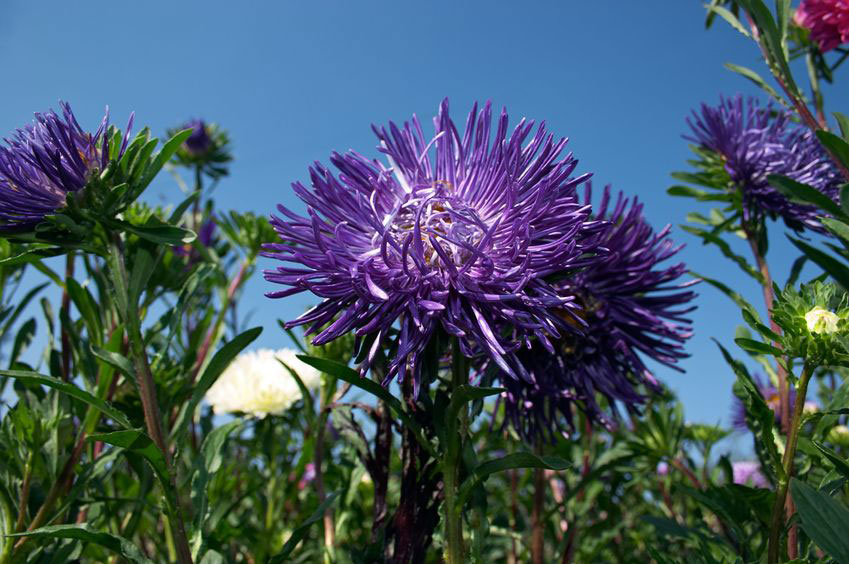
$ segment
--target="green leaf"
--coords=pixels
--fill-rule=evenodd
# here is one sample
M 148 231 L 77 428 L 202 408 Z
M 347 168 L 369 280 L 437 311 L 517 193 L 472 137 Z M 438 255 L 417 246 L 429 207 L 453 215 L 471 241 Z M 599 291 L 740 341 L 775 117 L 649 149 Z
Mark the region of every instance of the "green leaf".
M 100 309 L 93 297 L 87 289 L 82 287 L 75 279 L 69 278 L 66 282 L 66 286 L 69 296 L 82 317 L 88 330 L 90 340 L 94 343 L 98 344 L 102 342 L 103 330 L 101 318 L 99 313 Z
M 849 479 L 849 462 L 831 449 L 816 441 L 812 441 L 815 446 L 834 466 L 837 471 L 846 478 Z
M 116 352 L 111 351 L 92 345 L 91 348 L 92 352 L 95 356 L 109 365 L 119 370 L 131 379 L 135 379 L 135 370 L 130 360 L 124 356 Z
M 734 14 L 724 7 L 716 5 L 709 5 L 707 8 L 709 12 L 713 12 L 721 17 L 735 29 L 747 38 L 751 38 L 751 36 L 747 29 L 745 28 Z
M 109 533 L 92 529 L 87 523 L 80 525 L 55 525 L 38 528 L 28 532 L 8 535 L 16 537 L 25 536 L 37 539 L 73 539 L 96 544 L 116 553 L 131 562 L 139 564 L 153 564 L 153 562 L 144 555 L 139 548 L 125 538 L 113 535 Z
M 743 310 L 749 311 L 754 316 L 756 320 L 759 319 L 753 306 L 738 293 L 720 281 L 707 277 L 695 272 L 691 271 L 691 275 L 698 278 L 719 290 L 728 297 L 739 307 Z
M 528 452 L 517 452 L 501 457 L 485 461 L 477 465 L 460 486 L 457 503 L 461 506 L 474 487 L 492 474 L 512 469 L 525 468 L 538 468 L 561 471 L 567 468 L 571 465 L 565 460 L 558 457 L 548 456 L 541 457 Z
M 816 135 L 825 148 L 846 167 L 849 167 L 849 143 L 833 133 L 823 130 L 817 130 Z
M 245 423 L 241 420 L 234 420 L 212 430 L 205 438 L 201 446 L 201 456 L 196 459 L 195 468 L 191 482 L 191 496 L 195 511 L 194 535 L 192 540 L 193 554 L 193 559 L 197 559 L 198 552 L 201 548 L 204 525 L 207 518 L 208 506 L 208 499 L 206 488 L 211 476 L 220 469 L 222 462 L 222 449 L 229 435 L 238 429 Z
M 172 429 L 171 436 L 175 437 L 180 433 L 184 432 L 187 420 L 193 415 L 196 408 L 214 382 L 233 360 L 236 356 L 259 336 L 264 328 L 256 327 L 245 331 L 223 345 L 213 356 L 205 368 L 197 383 L 190 399 L 183 407 Z
M 751 81 L 763 90 L 774 99 L 786 107 L 787 104 L 774 88 L 770 85 L 756 72 L 745 67 L 730 63 L 725 63 L 725 67 Z
M 39 261 L 44 258 L 48 258 L 64 254 L 68 251 L 61 247 L 55 247 L 51 245 L 34 243 L 27 246 L 26 250 L 16 255 L 0 260 L 0 266 L 7 267 L 27 263 Z
M 671 196 L 684 197 L 688 197 L 700 199 L 709 195 L 709 193 L 703 190 L 687 186 L 676 185 L 667 189 L 667 194 Z
M 790 491 L 801 520 L 801 525 L 806 534 L 823 550 L 838 562 L 843 563 L 849 562 L 849 537 L 846 533 L 849 529 L 849 510 L 845 505 L 828 495 L 793 477 L 790 483 Z
M 107 433 L 91 434 L 86 439 L 92 441 L 99 441 L 122 448 L 140 455 L 147 460 L 162 483 L 163 487 L 166 491 L 170 491 L 170 476 L 165 455 L 146 433 L 137 429 L 131 429 Z
M 811 204 L 833 216 L 838 217 L 847 218 L 840 206 L 827 196 L 820 191 L 813 187 L 796 181 L 787 177 L 778 175 L 770 175 L 768 178 L 769 183 L 778 190 L 793 199 L 805 203 Z
M 290 537 L 284 545 L 281 552 L 269 559 L 268 564 L 277 564 L 290 561 L 289 556 L 294 550 L 298 544 L 306 535 L 312 525 L 322 519 L 325 512 L 340 494 L 342 490 L 338 490 L 329 494 L 312 515 L 295 529 Z
M 843 221 L 830 218 L 822 218 L 821 221 L 826 228 L 833 234 L 843 240 L 844 244 L 849 243 L 849 226 Z
M 787 236 L 791 242 L 798 248 L 811 260 L 818 265 L 829 275 L 844 288 L 849 289 L 849 268 L 838 260 L 824 252 L 799 239 Z
M 159 172 L 166 162 L 168 162 L 180 146 L 192 133 L 193 129 L 186 129 L 177 133 L 169 140 L 165 143 L 150 165 L 147 169 L 144 178 L 141 179 L 140 184 L 142 188 L 147 186 Z
M 332 375 L 382 400 L 397 417 L 413 432 L 421 446 L 427 450 L 430 454 L 436 457 L 432 444 L 425 438 L 421 426 L 407 413 L 399 399 L 389 393 L 386 389 L 370 379 L 364 377 L 346 365 L 330 360 L 304 355 L 296 355 L 300 360 L 324 372 Z
M 131 224 L 127 222 L 114 222 L 120 228 L 125 230 L 153 243 L 171 246 L 180 246 L 191 242 L 195 240 L 196 234 L 191 230 L 167 224 L 156 224 L 139 226 Z
M 753 339 L 743 338 L 736 338 L 735 341 L 739 346 L 748 352 L 758 354 L 764 354 L 773 356 L 777 358 L 784 356 L 784 353 L 779 349 L 771 345 Z
M 842 136 L 845 141 L 849 142 L 849 118 L 845 115 L 839 112 L 834 112 L 834 116 L 838 123 Z
M 683 230 L 702 238 L 704 244 L 712 244 L 718 247 L 724 256 L 730 259 L 735 263 L 747 274 L 759 283 L 763 284 L 763 278 L 759 271 L 754 268 L 744 257 L 733 252 L 728 242 L 712 232 L 694 227 L 685 225 L 681 227 Z
M 797 99 L 801 97 L 789 66 L 784 50 L 784 46 L 781 34 L 771 13 L 762 0 L 738 0 L 751 16 L 760 32 L 760 41 L 764 46 L 770 61 L 783 78 L 786 87 Z
M 840 201 L 841 209 L 849 216 L 849 184 L 843 184 L 840 188 Z
M 24 382 L 28 382 L 47 386 L 52 388 L 97 409 L 123 427 L 129 429 L 133 427 L 128 418 L 121 412 L 103 400 L 78 387 L 71 383 L 65 382 L 59 379 L 29 371 L 0 370 L 0 376 L 7 376 Z

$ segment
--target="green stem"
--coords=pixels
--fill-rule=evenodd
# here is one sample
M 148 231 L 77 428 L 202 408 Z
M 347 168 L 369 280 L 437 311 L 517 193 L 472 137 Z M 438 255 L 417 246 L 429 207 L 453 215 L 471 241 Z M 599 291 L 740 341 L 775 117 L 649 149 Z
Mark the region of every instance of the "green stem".
M 793 463 L 802 421 L 807 388 L 815 367 L 812 363 L 806 362 L 799 380 L 794 406 L 793 415 L 781 467 L 779 473 L 779 484 L 772 513 L 769 541 L 768 556 L 768 563 L 773 564 L 778 561 L 780 549 L 780 535 L 784 525 L 784 510 L 789 483 L 793 470 Z
M 4 534 L 5 540 L 0 555 L 0 564 L 6 564 L 10 561 L 15 542 L 15 538 L 5 536 L 5 535 L 16 531 L 12 528 L 14 525 L 14 515 L 11 501 L 8 497 L 5 491 L 0 491 L 0 509 L 3 513 L 3 520 L 5 527 Z
M 163 429 L 162 420 L 157 398 L 155 384 L 148 359 L 141 330 L 141 325 L 137 310 L 138 296 L 130 296 L 129 283 L 120 235 L 116 233 L 109 238 L 109 270 L 115 290 L 116 302 L 125 325 L 140 394 L 147 431 L 155 445 L 162 451 L 170 472 L 170 484 L 163 484 L 163 487 L 172 489 L 174 501 L 167 502 L 168 511 L 171 515 L 168 521 L 173 531 L 173 539 L 176 544 L 177 560 L 182 564 L 192 564 L 192 558 L 182 517 L 178 504 L 176 484 Z M 166 500 L 172 497 L 166 494 Z
M 457 491 L 459 484 L 459 474 L 464 436 L 465 436 L 468 410 L 465 401 L 460 401 L 457 395 L 460 386 L 468 383 L 468 365 L 460 349 L 458 340 L 454 337 L 452 355 L 451 404 L 448 409 L 445 430 L 447 444 L 442 466 L 444 490 L 444 534 L 446 542 L 445 557 L 447 564 L 461 564 L 465 562 L 464 553 L 462 523 L 462 508 L 457 499 Z

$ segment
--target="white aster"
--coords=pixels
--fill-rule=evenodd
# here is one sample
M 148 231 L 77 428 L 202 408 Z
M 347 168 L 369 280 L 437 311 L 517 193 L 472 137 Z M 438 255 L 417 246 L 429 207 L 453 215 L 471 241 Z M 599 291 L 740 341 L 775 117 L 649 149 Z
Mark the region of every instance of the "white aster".
M 821 307 L 817 306 L 804 315 L 805 317 L 808 330 L 814 333 L 836 333 L 839 318 L 836 314 Z
M 205 399 L 212 407 L 215 414 L 242 412 L 262 419 L 269 414 L 282 414 L 302 397 L 299 386 L 288 370 L 282 365 L 281 361 L 294 371 L 309 390 L 320 387 L 320 372 L 296 358 L 297 351 L 289 349 L 272 350 L 268 349 L 260 349 L 240 354 L 225 370 L 207 392 Z

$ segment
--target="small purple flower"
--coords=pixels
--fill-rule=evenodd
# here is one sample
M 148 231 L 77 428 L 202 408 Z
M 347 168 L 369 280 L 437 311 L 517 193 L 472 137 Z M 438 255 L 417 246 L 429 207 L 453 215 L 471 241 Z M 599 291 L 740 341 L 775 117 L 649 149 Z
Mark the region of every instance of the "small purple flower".
M 769 183 L 768 176 L 775 174 L 786 176 L 798 182 L 812 186 L 833 200 L 838 200 L 841 176 L 819 143 L 809 130 L 792 122 L 786 112 L 774 108 L 769 104 L 762 108 L 754 97 L 745 101 L 739 94 L 731 99 L 721 98 L 719 106 L 714 107 L 703 104 L 699 113 L 694 111 L 692 118 L 687 120 L 694 136 L 686 138 L 719 155 L 736 189 L 742 191 L 745 221 L 754 220 L 763 217 L 781 218 L 794 230 L 810 229 L 823 232 L 823 228 L 817 218 L 822 213 L 812 206 L 790 201 Z
M 499 378 L 507 391 L 503 396 L 506 418 L 526 440 L 550 440 L 557 431 L 567 435 L 572 426 L 573 405 L 580 407 L 590 419 L 609 428 L 613 428 L 617 402 L 632 411 L 646 399 L 638 388 L 642 385 L 650 391 L 659 391 L 661 387 L 644 362 L 645 357 L 678 370 L 677 361 L 687 356 L 682 345 L 691 335 L 690 322 L 685 316 L 696 307 L 689 305 L 696 295 L 686 288 L 696 282 L 675 282 L 688 270 L 684 264 L 660 265 L 681 249 L 668 239 L 669 226 L 656 234 L 642 216 L 642 204 L 627 199 L 620 193 L 614 201 L 607 187 L 595 217 L 609 220 L 600 244 L 611 252 L 597 258 L 583 270 L 559 283 L 561 293 L 575 295 L 585 327 L 581 333 L 564 334 L 555 344 L 555 354 L 549 354 L 537 343 L 518 354 L 530 374 L 530 379 Z M 588 183 L 584 202 L 591 202 L 591 190 Z M 605 398 L 608 409 L 598 402 L 598 396 Z
M 740 485 L 748 485 L 759 488 L 765 488 L 769 487 L 769 483 L 761 470 L 760 464 L 753 461 L 739 461 L 732 463 L 733 483 Z
M 202 119 L 191 119 L 183 125 L 180 129 L 193 129 L 192 134 L 188 137 L 184 143 L 185 148 L 188 153 L 193 156 L 198 156 L 202 155 L 208 151 L 212 145 L 213 141 L 209 133 L 207 125 Z
M 662 461 L 657 464 L 656 471 L 657 475 L 661 477 L 666 477 L 669 473 L 669 466 L 667 462 Z
M 576 187 L 589 176 L 571 176 L 578 162 L 570 154 L 560 157 L 567 142 L 548 133 L 543 125 L 521 120 L 509 134 L 506 109 L 497 119 L 493 131 L 491 104 L 472 108 L 462 134 L 451 119 L 446 99 L 434 120 L 435 136 L 426 139 L 417 117 L 402 126 L 373 127 L 389 166 L 354 152 L 330 156 L 338 175 L 317 162 L 310 170 L 311 187 L 293 183 L 294 192 L 307 204 L 307 216 L 301 216 L 280 205 L 271 222 L 283 242 L 266 245 L 266 256 L 292 264 L 265 271 L 266 280 L 289 287 L 266 295 L 278 298 L 309 291 L 323 299 L 322 303 L 286 326 L 308 325 L 307 333 L 317 333 L 312 342 L 318 346 L 351 332 L 374 340 L 361 370 L 367 370 L 380 346 L 388 344 L 391 358 L 384 383 L 410 372 L 417 392 L 422 352 L 438 329 L 458 339 L 464 355 L 482 351 L 514 379 L 529 377 L 515 354 L 520 344 L 533 338 L 552 351 L 551 341 L 575 330 L 575 299 L 548 282 L 550 276 L 584 266 L 588 252 L 593 250 L 601 223 L 587 221 L 590 209 L 576 197 Z
M 0 231 L 30 228 L 65 206 L 67 194 L 82 190 L 96 171 L 103 171 L 110 159 L 108 107 L 98 129 L 93 133 L 82 131 L 68 103 L 60 102 L 62 117 L 51 110 L 45 113 L 36 113 L 34 123 L 17 130 L 11 138 L 5 139 L 5 146 L 0 147 Z M 131 114 L 123 142 L 115 158 L 119 159 L 126 149 L 133 120 Z

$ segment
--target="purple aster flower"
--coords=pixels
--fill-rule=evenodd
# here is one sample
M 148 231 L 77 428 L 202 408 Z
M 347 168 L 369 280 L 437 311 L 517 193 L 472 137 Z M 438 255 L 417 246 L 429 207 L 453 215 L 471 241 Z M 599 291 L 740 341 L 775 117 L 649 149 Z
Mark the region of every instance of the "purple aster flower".
M 578 200 L 575 188 L 589 176 L 572 177 L 577 161 L 569 154 L 561 156 L 567 139 L 555 139 L 541 123 L 534 134 L 534 123 L 523 120 L 509 133 L 506 109 L 497 119 L 493 130 L 490 104 L 472 107 L 462 135 L 450 118 L 447 99 L 434 120 L 435 136 L 426 139 L 417 117 L 402 126 L 373 127 L 389 166 L 354 152 L 330 156 L 338 175 L 317 162 L 310 170 L 311 187 L 293 183 L 296 194 L 308 205 L 306 217 L 278 205 L 281 216 L 270 221 L 284 242 L 266 245 L 266 255 L 292 264 L 265 271 L 266 279 L 289 287 L 266 295 L 275 299 L 310 290 L 324 301 L 286 326 L 306 325 L 317 346 L 350 332 L 374 339 L 361 370 L 366 370 L 381 345 L 391 344 L 386 382 L 411 370 L 417 392 L 422 350 L 438 330 L 458 338 L 463 354 L 482 351 L 512 377 L 528 377 L 514 353 L 522 341 L 533 338 L 552 351 L 551 339 L 573 331 L 575 300 L 552 285 L 547 277 L 585 265 L 587 252 L 594 248 L 601 223 L 587 220 L 591 208 Z
M 17 130 L 11 138 L 4 139 L 5 145 L 0 148 L 0 231 L 33 227 L 45 217 L 64 207 L 68 194 L 82 190 L 94 173 L 104 170 L 110 159 L 108 107 L 98 129 L 93 133 L 82 131 L 68 103 L 60 102 L 62 117 L 51 110 L 45 113 L 36 113 L 34 123 Z M 124 139 L 116 158 L 120 158 L 126 148 L 133 119 L 131 114 Z
M 788 226 L 796 230 L 808 229 L 824 231 L 817 218 L 822 213 L 815 207 L 790 201 L 784 195 L 769 184 L 767 177 L 774 174 L 786 176 L 798 182 L 810 185 L 836 201 L 839 197 L 840 175 L 817 140 L 808 129 L 793 123 L 787 113 L 768 105 L 761 107 L 756 99 L 750 97 L 746 102 L 738 95 L 732 99 L 721 98 L 720 105 L 713 107 L 703 104 L 700 113 L 695 112 L 687 122 L 693 133 L 693 137 L 684 137 L 720 155 L 733 184 L 743 193 L 744 220 L 748 221 L 763 217 L 782 218 Z
M 759 488 L 767 488 L 769 483 L 764 475 L 758 462 L 750 461 L 738 461 L 732 463 L 733 483 L 741 485 L 747 485 Z
M 207 152 L 212 145 L 213 141 L 209 133 L 206 123 L 201 119 L 192 119 L 182 125 L 180 129 L 193 129 L 192 134 L 188 137 L 184 143 L 185 148 L 188 153 L 193 156 L 198 156 Z
M 681 248 L 668 239 L 669 225 L 656 234 L 643 217 L 641 204 L 635 199 L 631 202 L 620 193 L 613 201 L 607 187 L 595 217 L 609 220 L 600 244 L 611 251 L 559 285 L 561 293 L 576 296 L 586 326 L 581 333 L 564 334 L 555 344 L 555 354 L 549 354 L 537 343 L 519 353 L 520 360 L 525 363 L 531 378 L 526 380 L 499 378 L 507 391 L 502 394 L 506 419 L 527 440 L 551 440 L 558 431 L 566 435 L 572 427 L 573 406 L 580 407 L 591 420 L 610 428 L 614 426 L 617 402 L 632 411 L 646 399 L 638 389 L 642 385 L 650 391 L 660 391 L 660 386 L 644 362 L 644 357 L 679 370 L 674 363 L 687 356 L 682 345 L 691 336 L 690 321 L 684 316 L 696 307 L 688 305 L 696 294 L 687 288 L 696 281 L 675 282 L 687 269 L 683 263 L 663 266 L 662 262 L 676 254 Z M 587 184 L 585 203 L 591 202 L 591 187 Z M 598 396 L 605 398 L 609 411 L 600 406 Z

